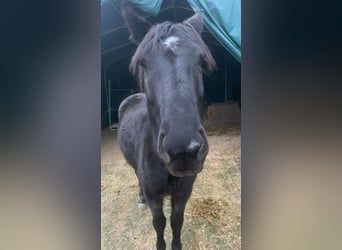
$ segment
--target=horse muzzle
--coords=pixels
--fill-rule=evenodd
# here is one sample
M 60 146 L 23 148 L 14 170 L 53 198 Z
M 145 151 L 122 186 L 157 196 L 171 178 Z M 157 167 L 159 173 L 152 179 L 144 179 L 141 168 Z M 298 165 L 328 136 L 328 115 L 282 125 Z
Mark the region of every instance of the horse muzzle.
M 201 126 L 198 132 L 191 136 L 190 137 L 188 132 L 184 135 L 172 136 L 171 134 L 167 135 L 164 130 L 160 130 L 158 137 L 157 146 L 157 151 L 159 156 L 166 165 L 167 168 L 171 174 L 178 177 L 195 175 L 201 171 L 203 167 L 204 162 L 209 150 L 209 147 L 205 132 L 202 126 Z

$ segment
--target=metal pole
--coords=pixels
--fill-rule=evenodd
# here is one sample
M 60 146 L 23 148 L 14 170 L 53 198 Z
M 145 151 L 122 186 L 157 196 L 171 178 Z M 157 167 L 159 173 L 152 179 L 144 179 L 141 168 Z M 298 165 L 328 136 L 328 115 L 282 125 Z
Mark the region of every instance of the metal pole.
M 225 79 L 224 77 L 225 81 L 225 103 L 227 100 L 227 65 L 226 54 L 225 56 Z
M 108 98 L 109 96 L 108 101 L 108 108 L 109 124 L 109 128 L 111 128 L 112 121 L 111 120 L 111 82 L 112 81 L 108 80 Z

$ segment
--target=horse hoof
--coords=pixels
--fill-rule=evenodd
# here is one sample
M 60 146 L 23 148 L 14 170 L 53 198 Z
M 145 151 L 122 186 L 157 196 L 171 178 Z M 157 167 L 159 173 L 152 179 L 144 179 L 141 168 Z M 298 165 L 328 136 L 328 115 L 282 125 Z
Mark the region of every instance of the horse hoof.
M 147 207 L 146 203 L 138 203 L 138 208 L 141 210 L 145 210 Z

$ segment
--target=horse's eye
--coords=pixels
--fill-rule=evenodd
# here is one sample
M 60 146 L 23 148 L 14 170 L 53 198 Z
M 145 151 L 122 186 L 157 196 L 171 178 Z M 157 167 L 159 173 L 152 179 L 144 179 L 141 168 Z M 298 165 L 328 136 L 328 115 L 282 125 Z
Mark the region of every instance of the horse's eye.
M 204 55 L 202 54 L 200 55 L 199 64 L 202 68 L 205 63 Z
M 138 61 L 138 65 L 142 67 L 142 68 L 146 68 L 146 60 L 144 58 L 140 58 Z

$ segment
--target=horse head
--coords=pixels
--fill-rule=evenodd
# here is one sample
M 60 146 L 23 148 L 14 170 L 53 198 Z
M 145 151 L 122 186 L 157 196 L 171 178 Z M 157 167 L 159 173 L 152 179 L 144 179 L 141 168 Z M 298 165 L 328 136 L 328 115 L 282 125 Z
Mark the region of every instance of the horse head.
M 131 34 L 131 38 L 138 46 L 131 60 L 130 69 L 133 74 L 137 76 L 141 90 L 145 93 L 150 120 L 155 134 L 158 155 L 165 164 L 171 174 L 178 177 L 194 175 L 202 170 L 204 161 L 209 149 L 205 131 L 201 124 L 200 113 L 204 92 L 202 71 L 210 72 L 216 67 L 215 62 L 208 48 L 200 36 L 203 29 L 202 13 L 198 12 L 181 23 L 166 22 L 152 26 L 132 9 L 126 7 L 122 13 Z

